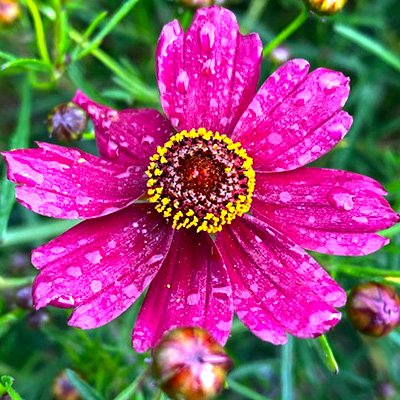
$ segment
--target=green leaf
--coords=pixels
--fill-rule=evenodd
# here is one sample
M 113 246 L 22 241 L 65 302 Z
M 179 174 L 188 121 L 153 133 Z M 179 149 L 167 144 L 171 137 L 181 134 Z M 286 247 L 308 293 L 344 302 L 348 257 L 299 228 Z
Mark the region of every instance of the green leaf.
M 10 150 L 18 148 L 22 148 L 27 146 L 29 141 L 30 129 L 31 103 L 31 90 L 27 79 L 23 83 L 21 103 L 16 131 L 12 137 L 9 146 Z M 0 186 L 1 187 L 0 198 L 0 243 L 2 242 L 7 228 L 9 217 L 15 201 L 15 188 L 14 183 L 12 183 L 6 179 L 6 173 L 4 172 Z
M 338 33 L 345 38 L 361 47 L 372 54 L 376 56 L 384 62 L 394 68 L 400 72 L 400 58 L 394 53 L 387 49 L 380 43 L 371 38 L 364 34 L 357 31 L 350 27 L 340 24 L 334 25 L 334 30 Z
M 119 23 L 132 9 L 138 2 L 140 0 L 129 0 L 123 4 L 119 9 L 112 17 L 109 21 L 100 31 L 84 50 L 78 55 L 78 59 L 86 55 L 91 53 L 100 46 L 105 37 L 116 27 Z
M 0 68 L 1 72 L 15 72 L 26 71 L 45 72 L 49 72 L 52 70 L 50 65 L 42 60 L 34 59 L 15 59 L 17 60 L 12 60 L 3 64 L 2 64 Z
M 336 374 L 339 373 L 339 368 L 336 360 L 332 350 L 328 341 L 325 335 L 322 335 L 317 338 L 309 341 L 316 350 L 322 361 L 326 367 L 329 371 Z
M 148 375 L 149 371 L 150 370 L 146 370 L 138 376 L 134 381 L 119 394 L 114 400 L 130 400 L 132 397 L 136 392 Z
M 104 400 L 104 398 L 93 388 L 79 377 L 74 371 L 67 369 L 66 372 L 68 378 L 72 384 L 78 391 L 82 396 L 84 400 Z
M 258 393 L 244 385 L 235 381 L 231 379 L 228 379 L 228 388 L 232 390 L 239 394 L 243 399 L 258 400 L 269 400 L 268 398 Z

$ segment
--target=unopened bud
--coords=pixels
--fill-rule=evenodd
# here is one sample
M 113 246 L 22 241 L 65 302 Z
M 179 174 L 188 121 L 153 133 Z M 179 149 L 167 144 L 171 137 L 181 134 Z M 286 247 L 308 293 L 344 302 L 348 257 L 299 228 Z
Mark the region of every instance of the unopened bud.
M 307 7 L 312 11 L 319 15 L 326 16 L 332 15 L 342 10 L 347 1 L 348 0 L 303 0 Z
M 55 399 L 60 400 L 78 400 L 82 398 L 79 393 L 68 378 L 65 372 L 60 373 L 55 379 L 53 387 L 53 392 Z
M 39 310 L 35 310 L 28 314 L 27 319 L 26 317 L 26 322 L 29 327 L 33 329 L 37 329 L 44 325 L 48 323 L 50 318 L 48 313 L 45 309 L 41 309 Z
M 223 388 L 227 374 L 233 365 L 231 360 L 222 347 L 212 338 L 208 332 L 202 329 L 190 327 L 173 329 L 164 335 L 155 350 L 153 361 L 153 372 L 157 383 L 166 394 L 173 399 L 198 400 L 210 399 L 219 393 Z
M 51 136 L 62 142 L 68 142 L 80 139 L 87 128 L 87 121 L 88 121 L 86 113 L 80 108 L 71 102 L 66 104 L 62 104 L 54 108 L 48 118 L 47 125 Z
M 281 65 L 287 62 L 291 57 L 291 53 L 289 49 L 285 46 L 281 45 L 273 49 L 269 55 L 269 59 L 275 64 L 277 65 Z
M 15 302 L 17 306 L 24 309 L 28 309 L 32 308 L 33 304 L 32 293 L 32 288 L 31 286 L 27 286 L 18 290 L 15 296 Z
M 18 3 L 14 0 L 0 0 L 0 25 L 7 25 L 11 24 L 19 17 L 20 13 L 20 9 Z
M 188 7 L 195 8 L 209 7 L 213 5 L 217 5 L 221 6 L 226 1 L 224 0 L 180 0 L 182 4 Z
M 381 337 L 386 335 L 392 331 L 400 322 L 400 301 L 396 292 L 393 287 L 377 283 L 371 282 L 364 284 L 358 285 L 351 290 L 347 306 L 347 314 L 351 322 L 357 330 L 366 335 L 377 337 Z

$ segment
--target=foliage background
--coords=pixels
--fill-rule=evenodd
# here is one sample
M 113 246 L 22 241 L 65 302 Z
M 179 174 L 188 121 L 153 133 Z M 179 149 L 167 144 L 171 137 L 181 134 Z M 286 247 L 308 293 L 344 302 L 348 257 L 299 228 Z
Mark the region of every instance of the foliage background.
M 158 36 L 164 24 L 177 17 L 187 26 L 193 14 L 180 8 L 176 2 L 163 0 L 144 0 L 123 2 L 114 0 L 52 0 L 44 1 L 25 0 L 21 4 L 22 16 L 13 26 L 0 28 L 0 62 L 3 66 L 0 75 L 0 150 L 34 145 L 35 140 L 55 142 L 49 136 L 44 122 L 53 107 L 72 98 L 76 89 L 80 88 L 97 100 L 118 108 L 137 107 L 159 107 L 155 76 L 155 48 Z M 120 394 L 118 399 L 150 399 L 157 391 L 148 379 L 131 394 L 122 392 L 147 368 L 144 355 L 137 355 L 130 346 L 130 335 L 140 301 L 115 321 L 104 327 L 88 332 L 66 326 L 68 311 L 49 308 L 50 321 L 37 330 L 27 326 L 27 312 L 15 306 L 14 298 L 19 285 L 30 283 L 36 272 L 29 262 L 28 254 L 32 249 L 71 226 L 71 222 L 51 220 L 37 215 L 14 203 L 12 189 L 2 176 L 0 202 L 0 374 L 15 377 L 14 389 L 26 400 L 51 400 L 54 377 L 68 367 L 80 375 L 73 380 L 86 394 L 87 399 L 111 399 Z M 334 17 L 324 18 L 313 16 L 285 43 L 293 56 L 309 59 L 313 68 L 324 67 L 340 70 L 351 77 L 352 90 L 346 108 L 354 117 L 355 122 L 345 141 L 315 165 L 349 170 L 368 175 L 381 181 L 389 191 L 389 200 L 396 211 L 400 210 L 400 3 L 396 0 L 350 0 L 344 12 Z M 340 369 L 340 374 L 332 374 L 332 360 L 319 357 L 322 342 L 293 339 L 289 345 L 282 348 L 260 341 L 236 321 L 226 348 L 236 364 L 229 380 L 229 388 L 222 393 L 220 399 L 294 399 L 323 400 L 330 399 L 359 400 L 400 398 L 400 333 L 395 331 L 383 339 L 368 339 L 357 334 L 345 319 L 327 336 Z M 378 280 L 400 286 L 400 229 L 395 227 L 385 233 L 393 242 L 376 254 L 361 259 L 315 255 L 346 289 L 363 280 Z M 300 0 L 232 0 L 227 6 L 236 12 L 242 31 L 257 31 L 266 45 L 299 14 L 303 6 Z M 39 8 L 51 61 L 46 59 L 45 48 L 31 15 L 35 5 Z M 84 30 L 104 11 L 108 11 L 86 42 L 81 41 Z M 277 66 L 267 57 L 263 63 L 261 83 Z M 72 144 L 95 154 L 94 141 L 87 140 Z M 64 66 L 65 53 L 72 61 Z M 82 387 L 85 381 L 92 388 Z

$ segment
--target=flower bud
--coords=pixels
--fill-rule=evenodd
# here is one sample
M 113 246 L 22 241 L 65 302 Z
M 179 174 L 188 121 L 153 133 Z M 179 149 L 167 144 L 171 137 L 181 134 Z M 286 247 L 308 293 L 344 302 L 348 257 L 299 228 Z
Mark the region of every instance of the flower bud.
M 281 65 L 287 62 L 291 57 L 291 52 L 286 46 L 282 45 L 273 49 L 269 55 L 269 59 L 275 64 L 277 65 Z
M 348 0 L 303 0 L 306 5 L 309 9 L 317 14 L 324 16 L 327 16 L 335 14 L 343 8 L 347 1 Z
M 194 8 L 209 7 L 213 5 L 217 5 L 221 6 L 226 1 L 224 0 L 181 0 L 181 3 L 186 6 L 189 7 Z
M 86 113 L 80 108 L 71 102 L 66 104 L 62 104 L 54 108 L 48 118 L 47 125 L 51 136 L 62 142 L 68 142 L 80 139 L 87 128 L 87 121 L 88 121 Z
M 157 383 L 164 392 L 172 399 L 198 400 L 209 399 L 219 393 L 224 385 L 227 373 L 232 367 L 232 361 L 221 346 L 212 338 L 208 332 L 202 329 L 190 327 L 191 328 L 177 328 L 165 333 L 155 350 L 153 361 L 153 373 Z
M 19 17 L 20 13 L 20 9 L 18 3 L 14 0 L 0 0 L 0 25 L 7 25 L 11 24 Z
M 366 335 L 377 337 L 381 337 L 386 335 L 392 331 L 400 322 L 400 301 L 393 287 L 377 283 L 371 282 L 356 286 L 352 289 L 348 300 L 347 309 L 347 314 L 351 322 L 357 330 Z
M 45 309 L 41 309 L 39 310 L 35 310 L 28 314 L 27 319 L 26 317 L 26 322 L 29 327 L 33 329 L 37 329 L 44 325 L 48 323 L 50 318 L 48 313 Z
M 31 286 L 27 286 L 18 290 L 15 296 L 15 302 L 17 306 L 24 309 L 28 309 L 32 308 L 33 304 L 32 293 L 32 288 Z
M 53 387 L 53 394 L 55 399 L 60 400 L 78 400 L 82 398 L 79 393 L 68 378 L 65 372 L 60 373 L 55 379 Z

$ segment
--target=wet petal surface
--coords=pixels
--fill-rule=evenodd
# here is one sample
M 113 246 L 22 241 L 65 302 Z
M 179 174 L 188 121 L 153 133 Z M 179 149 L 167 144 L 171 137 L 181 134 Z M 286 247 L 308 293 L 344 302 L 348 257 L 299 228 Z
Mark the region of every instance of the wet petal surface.
M 164 27 L 160 37 L 157 49 L 157 75 L 162 107 L 177 131 L 202 128 L 227 134 L 231 132 L 237 121 L 252 99 L 256 90 L 260 71 L 262 47 L 259 37 L 255 34 L 244 36 L 240 34 L 236 18 L 232 12 L 222 8 L 213 7 L 201 9 L 197 13 L 186 35 L 176 20 Z
M 339 72 L 323 69 L 318 69 L 307 75 L 309 66 L 305 60 L 292 60 L 283 66 L 270 76 L 260 89 L 250 105 L 241 118 L 234 130 L 233 139 L 240 141 L 254 161 L 255 170 L 264 171 L 280 171 L 296 169 L 320 157 L 332 149 L 344 136 L 351 126 L 352 118 L 346 113 L 340 111 L 347 99 L 350 87 L 348 78 Z
M 133 340 L 133 346 L 137 351 L 142 352 L 157 344 L 163 333 L 170 328 L 178 326 L 196 326 L 204 328 L 221 344 L 225 344 L 231 328 L 233 312 L 230 283 L 224 265 L 208 234 L 183 229 L 175 232 L 174 240 L 167 258 L 157 275 L 151 284 L 134 327 Z
M 285 343 L 284 331 L 302 338 L 315 337 L 327 331 L 340 320 L 341 314 L 333 308 L 343 306 L 346 301 L 346 294 L 329 275 L 305 251 L 274 229 L 250 216 L 235 220 L 232 224 L 217 235 L 216 243 L 226 265 L 233 285 L 234 308 L 244 323 L 257 335 L 275 343 Z
M 39 149 L 25 149 L 2 153 L 8 165 L 8 179 L 16 184 L 16 198 L 23 205 L 29 209 L 40 214 L 51 217 L 69 219 L 78 219 L 98 217 L 112 213 L 130 204 L 144 193 L 146 189 L 146 177 L 144 167 L 121 165 L 104 160 L 77 149 L 68 148 L 44 143 L 38 143 Z
M 368 177 L 349 172 L 336 170 L 309 168 L 303 168 L 295 171 L 280 173 L 257 173 L 257 184 L 253 199 L 253 208 L 254 214 L 285 234 L 302 247 L 311 250 L 329 254 L 356 256 L 366 255 L 377 250 L 390 241 L 374 233 L 390 227 L 399 221 L 399 217 L 391 208 L 387 201 L 383 197 L 386 193 L 379 183 Z
M 78 307 L 70 318 L 69 324 L 86 329 L 100 326 L 114 319 L 124 311 L 136 300 L 158 271 L 171 243 L 173 231 L 148 205 L 133 205 L 112 215 L 83 222 L 47 244 L 36 249 L 32 254 L 32 264 L 41 270 L 34 283 L 33 292 L 35 308 L 40 308 L 49 304 L 60 307 Z
M 96 140 L 99 153 L 101 157 L 113 161 L 130 165 L 135 165 L 146 166 L 149 162 L 149 157 L 154 154 L 158 146 L 163 145 L 173 134 L 173 130 L 171 125 L 157 110 L 149 109 L 132 109 L 117 111 L 96 103 L 90 99 L 79 90 L 73 100 L 78 105 L 86 111 L 92 120 L 95 128 Z

